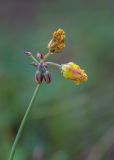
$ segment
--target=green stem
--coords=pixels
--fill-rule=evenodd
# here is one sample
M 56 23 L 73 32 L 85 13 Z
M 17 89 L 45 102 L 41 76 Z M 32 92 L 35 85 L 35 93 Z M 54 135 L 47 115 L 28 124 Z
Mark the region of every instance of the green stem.
M 51 65 L 59 68 L 60 70 L 61 66 L 62 65 L 52 62 L 46 62 L 47 65 Z
M 37 63 L 38 63 L 37 59 L 32 55 L 30 56 L 33 60 L 34 61 Z
M 34 102 L 36 97 L 39 90 L 39 86 L 41 85 L 37 85 L 37 86 L 34 92 L 30 102 L 24 116 L 21 123 L 19 128 L 15 139 L 11 150 L 10 155 L 8 160 L 13 160 L 16 148 L 18 142 L 24 127 L 26 121 L 30 111 L 32 107 L 32 105 Z

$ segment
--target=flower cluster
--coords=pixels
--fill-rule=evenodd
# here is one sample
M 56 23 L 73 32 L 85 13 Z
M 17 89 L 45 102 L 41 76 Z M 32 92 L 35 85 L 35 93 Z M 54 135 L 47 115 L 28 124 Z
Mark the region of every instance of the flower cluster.
M 52 38 L 48 44 L 48 53 L 44 55 L 39 53 L 36 54 L 36 58 L 33 56 L 31 52 L 25 52 L 26 55 L 32 58 L 33 62 L 31 64 L 37 68 L 35 76 L 35 81 L 37 84 L 41 84 L 43 80 L 47 83 L 47 84 L 51 82 L 52 79 L 51 76 L 50 72 L 48 70 L 48 65 L 51 65 L 57 67 L 61 72 L 64 78 L 71 80 L 77 85 L 83 82 L 87 81 L 88 77 L 84 70 L 80 68 L 80 66 L 72 62 L 71 62 L 64 64 L 57 64 L 53 62 L 48 62 L 46 61 L 49 56 L 53 54 L 60 53 L 65 47 L 65 33 L 63 29 L 59 29 L 53 33 L 53 37 Z

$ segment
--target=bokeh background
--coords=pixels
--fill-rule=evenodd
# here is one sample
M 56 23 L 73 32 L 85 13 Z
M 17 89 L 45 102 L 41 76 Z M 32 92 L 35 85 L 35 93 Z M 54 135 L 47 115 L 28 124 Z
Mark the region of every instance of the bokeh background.
M 114 0 L 48 0 L 33 0 L 15 0 L 5 1 L 0 0 L 0 5 L 0 159 L 3 160 L 7 159 L 18 128 L 34 90 L 35 86 L 34 80 L 35 68 L 29 65 L 31 61 L 22 53 L 25 51 L 31 51 L 34 55 L 38 52 L 45 53 L 47 52 L 47 45 L 52 36 L 52 32 L 59 28 L 63 28 L 66 33 L 66 47 L 62 54 L 54 55 L 48 59 L 58 63 L 65 63 L 72 61 L 80 65 L 85 69 L 89 76 L 88 82 L 78 86 L 62 77 L 58 70 L 53 68 L 48 69 L 52 72 L 53 82 L 48 85 L 44 84 L 41 86 L 39 95 L 30 114 L 17 148 L 15 156 L 15 160 L 98 160 L 114 160 Z

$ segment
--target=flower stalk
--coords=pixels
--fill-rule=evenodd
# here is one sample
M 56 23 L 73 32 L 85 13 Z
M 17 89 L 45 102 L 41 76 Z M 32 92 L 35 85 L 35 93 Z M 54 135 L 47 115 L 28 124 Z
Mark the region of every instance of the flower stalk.
M 15 139 L 11 150 L 10 155 L 8 160 L 13 160 L 15 152 L 18 142 L 20 138 L 26 122 L 31 109 L 36 97 L 39 90 L 39 87 L 40 85 L 43 81 L 49 84 L 51 83 L 52 79 L 50 71 L 48 69 L 48 65 L 56 67 L 59 69 L 63 77 L 74 82 L 77 85 L 83 82 L 87 81 L 88 77 L 86 73 L 83 69 L 80 68 L 80 66 L 72 62 L 71 62 L 64 64 L 59 64 L 52 62 L 48 62 L 46 61 L 48 57 L 55 54 L 55 55 L 62 52 L 62 51 L 65 47 L 65 33 L 63 29 L 59 28 L 58 30 L 54 32 L 52 38 L 49 42 L 47 48 L 48 48 L 48 52 L 45 54 L 37 53 L 35 58 L 31 52 L 25 52 L 25 53 L 28 57 L 32 59 L 32 63 L 29 64 L 34 65 L 32 66 L 36 67 L 35 77 L 35 81 L 37 85 L 30 102 L 23 118 L 19 128 Z
M 21 136 L 22 132 L 26 122 L 31 109 L 37 95 L 39 90 L 39 86 L 41 85 L 37 85 L 32 97 L 27 109 L 24 116 L 22 120 L 19 128 L 15 139 L 13 144 L 12 147 L 9 158 L 8 160 L 13 160 L 14 158 L 15 151 L 19 140 Z
M 61 67 L 61 65 L 53 62 L 46 62 L 47 66 L 48 65 L 54 66 L 60 69 Z

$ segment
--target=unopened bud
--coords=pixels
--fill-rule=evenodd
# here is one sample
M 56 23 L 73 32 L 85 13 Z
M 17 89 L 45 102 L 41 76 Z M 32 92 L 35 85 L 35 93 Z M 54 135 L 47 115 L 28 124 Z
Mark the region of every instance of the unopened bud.
M 43 80 L 43 76 L 41 72 L 38 70 L 37 69 L 35 76 L 35 81 L 37 84 L 41 84 Z
M 38 66 L 38 63 L 37 63 L 33 61 L 34 62 L 29 63 L 32 65 L 36 67 Z
M 31 56 L 33 54 L 30 52 L 26 52 L 28 51 L 24 52 L 27 56 Z
M 36 57 L 43 60 L 44 59 L 44 55 L 40 53 L 38 53 L 37 52 Z
M 50 83 L 52 79 L 51 76 L 50 72 L 46 70 L 44 73 L 44 79 L 48 85 Z

